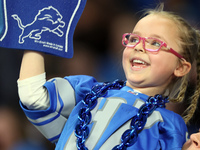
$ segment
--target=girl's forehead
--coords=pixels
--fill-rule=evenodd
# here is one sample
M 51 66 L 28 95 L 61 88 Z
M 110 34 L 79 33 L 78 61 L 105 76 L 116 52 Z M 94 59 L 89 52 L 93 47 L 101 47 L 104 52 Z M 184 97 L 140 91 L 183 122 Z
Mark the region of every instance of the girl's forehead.
M 139 20 L 136 25 L 134 29 L 135 30 L 145 30 L 145 29 L 150 32 L 152 31 L 153 32 L 162 32 L 168 30 L 169 33 L 170 30 L 168 29 L 173 29 L 173 33 L 175 30 L 177 33 L 177 27 L 175 23 L 170 19 L 161 15 L 156 15 L 150 14 L 152 15 L 147 15 L 147 16 Z
M 160 39 L 167 43 L 168 44 L 175 49 L 178 49 L 179 35 L 179 30 L 175 22 L 171 19 L 161 15 L 153 14 L 149 14 L 151 15 L 148 15 L 138 21 L 133 30 L 133 33 L 136 33 L 143 37 L 161 37 Z
M 164 17 L 160 15 L 149 15 L 139 20 L 135 26 L 133 30 L 134 31 L 140 32 L 144 34 L 157 34 L 172 35 L 173 32 L 173 35 L 177 35 L 178 33 L 178 29 L 176 25 L 171 19 Z

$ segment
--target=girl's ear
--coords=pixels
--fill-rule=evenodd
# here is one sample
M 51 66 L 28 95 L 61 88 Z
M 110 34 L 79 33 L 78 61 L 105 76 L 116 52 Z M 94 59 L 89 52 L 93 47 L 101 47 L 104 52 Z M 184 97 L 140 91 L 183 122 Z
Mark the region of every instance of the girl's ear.
M 186 61 L 187 60 L 184 60 L 180 63 L 179 64 L 175 70 L 174 71 L 174 75 L 177 77 L 181 77 L 187 74 L 187 72 L 188 74 L 191 69 L 191 63 Z

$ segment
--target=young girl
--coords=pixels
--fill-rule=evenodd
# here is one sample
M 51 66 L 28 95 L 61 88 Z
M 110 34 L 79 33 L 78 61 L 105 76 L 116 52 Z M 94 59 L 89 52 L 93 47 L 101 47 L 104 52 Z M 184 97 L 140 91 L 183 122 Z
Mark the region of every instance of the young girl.
M 29 120 L 39 129 L 44 136 L 56 145 L 56 150 L 73 150 L 77 149 L 84 150 L 88 149 L 101 150 L 117 149 L 122 150 L 129 149 L 150 150 L 181 150 L 187 136 L 187 129 L 185 124 L 190 120 L 195 111 L 200 91 L 199 70 L 199 51 L 199 33 L 190 26 L 180 17 L 168 12 L 163 11 L 162 6 L 157 9 L 148 11 L 145 16 L 135 26 L 132 33 L 127 33 L 123 35 L 122 43 L 125 47 L 123 54 L 123 66 L 127 80 L 126 82 L 118 81 L 111 83 L 98 83 L 93 77 L 81 75 L 73 76 L 68 76 L 64 78 L 55 78 L 46 82 L 44 64 L 44 55 L 38 52 L 25 51 L 22 62 L 18 83 L 20 99 L 20 104 Z M 188 77 L 193 63 L 196 63 L 197 74 L 196 89 L 191 99 L 187 100 L 192 104 L 187 108 L 187 115 L 184 116 L 185 121 L 177 114 L 164 108 L 168 99 L 164 96 L 168 95 L 171 102 L 183 102 L 189 79 Z

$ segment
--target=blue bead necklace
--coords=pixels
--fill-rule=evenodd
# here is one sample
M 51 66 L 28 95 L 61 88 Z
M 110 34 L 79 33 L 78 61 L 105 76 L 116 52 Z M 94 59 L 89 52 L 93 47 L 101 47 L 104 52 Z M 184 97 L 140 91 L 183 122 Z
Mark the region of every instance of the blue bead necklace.
M 107 83 L 99 84 L 95 86 L 92 88 L 90 93 L 86 94 L 85 98 L 82 101 L 84 105 L 79 111 L 78 116 L 79 121 L 75 128 L 75 135 L 77 138 L 77 149 L 80 150 L 87 150 L 89 149 L 85 146 L 85 142 L 89 135 L 89 129 L 88 125 L 92 119 L 91 110 L 93 110 L 97 104 L 97 98 L 106 96 L 108 90 L 115 89 L 120 89 L 125 85 L 124 81 L 117 80 L 112 83 Z M 126 150 L 128 146 L 129 147 L 133 145 L 137 140 L 138 135 L 142 130 L 144 127 L 146 123 L 148 116 L 150 116 L 156 108 L 164 108 L 166 103 L 168 102 L 168 97 L 163 98 L 161 95 L 157 95 L 153 97 L 149 97 L 145 103 L 139 109 L 136 115 L 134 116 L 133 117 L 130 126 L 132 128 L 127 130 L 122 134 L 121 139 L 121 144 L 115 146 L 112 150 Z

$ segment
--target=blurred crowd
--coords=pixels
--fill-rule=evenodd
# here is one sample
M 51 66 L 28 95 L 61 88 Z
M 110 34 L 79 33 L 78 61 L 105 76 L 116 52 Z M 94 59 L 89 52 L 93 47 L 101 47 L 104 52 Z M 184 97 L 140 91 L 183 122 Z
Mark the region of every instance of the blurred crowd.
M 142 10 L 150 8 L 155 8 L 158 3 L 162 0 L 145 0 L 141 1 L 135 0 L 87 0 L 87 3 L 83 13 L 77 25 L 74 35 L 74 55 L 72 59 L 61 58 L 56 56 L 46 55 L 46 65 L 47 79 L 57 76 L 63 77 L 67 75 L 84 74 L 94 76 L 99 81 L 112 81 L 116 79 L 120 79 L 125 80 L 121 60 L 122 53 L 124 48 L 121 44 L 122 33 L 131 32 L 138 19 L 142 15 Z M 1 72 L 0 76 L 0 150 L 24 150 L 22 149 L 31 150 L 34 148 L 40 150 L 49 150 L 54 149 L 54 145 L 49 143 L 26 119 L 19 105 L 19 98 L 17 92 L 17 84 L 16 82 L 19 76 L 19 72 L 21 60 L 23 54 L 23 50 L 15 50 L 0 48 L 0 68 Z M 165 2 L 165 10 L 173 11 L 187 20 L 196 28 L 200 29 L 200 0 L 163 0 Z M 189 127 L 190 132 L 196 132 L 200 126 L 200 121 L 197 119 L 200 115 L 199 111 L 196 112 L 196 116 L 192 121 Z

